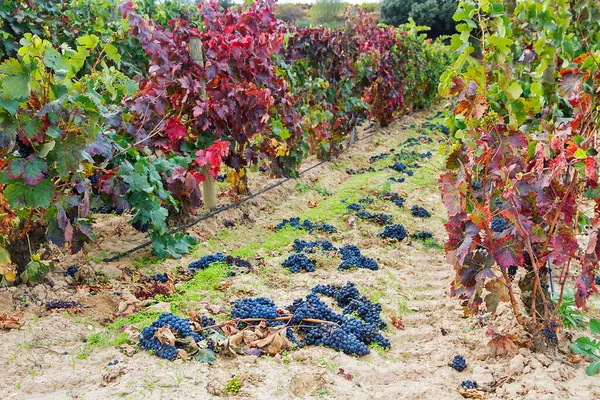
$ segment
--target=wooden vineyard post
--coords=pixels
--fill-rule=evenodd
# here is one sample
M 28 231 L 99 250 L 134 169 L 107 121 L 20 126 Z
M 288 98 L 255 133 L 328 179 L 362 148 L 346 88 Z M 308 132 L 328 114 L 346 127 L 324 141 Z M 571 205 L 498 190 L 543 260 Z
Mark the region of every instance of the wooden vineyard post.
M 209 165 L 204 165 L 201 169 L 205 179 L 203 183 L 203 199 L 205 208 L 209 210 L 215 209 L 217 207 L 215 186 L 213 177 L 209 173 Z M 204 68 L 204 65 L 201 39 L 194 37 L 189 40 L 190 55 L 193 61 Z M 205 88 L 205 83 L 203 79 L 200 80 L 202 97 L 206 95 Z

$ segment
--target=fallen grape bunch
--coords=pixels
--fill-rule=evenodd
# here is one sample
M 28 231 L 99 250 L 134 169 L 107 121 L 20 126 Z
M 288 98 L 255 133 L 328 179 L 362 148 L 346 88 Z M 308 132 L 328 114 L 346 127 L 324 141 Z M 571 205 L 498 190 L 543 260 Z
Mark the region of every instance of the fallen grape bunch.
M 429 218 L 431 217 L 431 213 L 426 209 L 420 206 L 416 205 L 414 205 L 411 209 L 411 214 L 416 217 L 425 218 Z
M 208 268 L 211 264 L 216 263 L 223 263 L 240 268 L 243 268 L 249 270 L 253 269 L 252 265 L 250 262 L 239 257 L 228 256 L 220 252 L 210 255 L 204 256 L 197 260 L 192 262 L 187 266 L 192 270 L 202 270 Z
M 367 211 L 360 211 L 356 213 L 357 217 L 371 221 L 376 223 L 380 225 L 387 225 L 391 224 L 393 220 L 393 216 L 389 214 L 381 213 L 374 214 Z
M 401 241 L 407 237 L 408 235 L 403 225 L 401 224 L 395 224 L 397 225 L 386 226 L 383 232 L 379 234 L 380 237 L 385 238 L 392 239 L 397 241 Z
M 232 320 L 216 324 L 214 320 L 199 316 L 191 311 L 190 318 L 184 319 L 169 313 L 162 314 L 148 327 L 143 329 L 139 341 L 140 348 L 147 350 L 160 357 L 170 360 L 180 358 L 188 360 L 193 358 L 199 361 L 213 363 L 218 353 L 246 354 L 260 356 L 266 354 L 275 355 L 288 348 L 312 345 L 321 345 L 352 355 L 365 355 L 370 352 L 369 345 L 376 344 L 386 349 L 390 348 L 390 342 L 379 331 L 387 326 L 381 318 L 381 305 L 368 300 L 365 296 L 361 296 L 355 285 L 349 282 L 345 286 L 327 285 L 316 285 L 304 299 L 298 298 L 286 309 L 278 308 L 272 300 L 264 297 L 239 299 L 235 303 L 231 312 Z M 318 296 L 325 296 L 334 299 L 335 305 L 341 308 L 341 313 L 336 312 Z
M 325 223 L 315 223 L 307 219 L 300 223 L 300 217 L 294 217 L 289 219 L 285 219 L 280 223 L 275 226 L 275 231 L 280 230 L 287 226 L 288 226 L 294 229 L 303 229 L 311 233 L 316 231 L 328 233 L 333 233 L 337 231 L 336 227 Z
M 338 268 L 340 270 L 345 270 L 354 267 L 372 270 L 378 270 L 379 267 L 376 261 L 372 258 L 368 258 L 362 255 L 360 250 L 357 246 L 353 245 L 346 245 L 339 250 L 342 260 Z
M 315 272 L 315 261 L 311 260 L 304 254 L 293 253 L 295 254 L 290 255 L 287 259 L 283 261 L 282 265 L 286 268 L 293 273 L 297 273 L 303 270 L 307 272 Z

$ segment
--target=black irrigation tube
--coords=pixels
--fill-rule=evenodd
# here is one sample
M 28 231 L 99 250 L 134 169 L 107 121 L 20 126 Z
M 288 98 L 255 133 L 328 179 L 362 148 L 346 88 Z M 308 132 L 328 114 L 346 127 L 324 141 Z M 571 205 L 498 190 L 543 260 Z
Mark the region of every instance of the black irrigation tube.
M 204 215 L 190 222 L 168 232 L 170 234 L 174 234 L 182 231 L 198 223 L 222 212 L 237 206 L 261 194 L 271 190 L 297 177 L 289 177 L 281 180 L 260 190 L 259 191 L 233 203 L 219 208 Z M 152 244 L 151 239 L 133 248 L 120 253 L 112 257 L 103 259 L 104 262 L 114 262 L 122 257 L 144 248 Z M 321 161 L 299 172 L 298 176 L 299 176 L 330 161 Z M 374 132 L 355 141 L 359 142 L 375 135 L 378 132 Z M 340 154 L 346 151 L 351 146 L 346 147 Z

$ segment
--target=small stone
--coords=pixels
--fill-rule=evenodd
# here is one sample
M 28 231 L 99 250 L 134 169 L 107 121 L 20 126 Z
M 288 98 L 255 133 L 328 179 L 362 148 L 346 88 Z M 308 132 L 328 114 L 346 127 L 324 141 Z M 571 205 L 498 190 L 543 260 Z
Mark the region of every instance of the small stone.
M 552 362 L 548 357 L 543 354 L 536 354 L 536 357 L 539 362 L 545 367 L 548 367 Z
M 472 377 L 472 381 L 476 382 L 480 386 L 490 386 L 494 384 L 495 380 L 491 370 L 483 368 L 477 365 L 473 367 Z
M 542 364 L 537 360 L 537 359 L 533 358 L 529 360 L 529 365 L 530 365 L 532 369 L 539 370 L 543 368 Z
M 523 370 L 523 374 L 529 374 L 531 372 L 531 368 L 528 364 Z
M 509 365 L 509 369 L 510 375 L 517 375 L 522 373 L 524 369 L 526 361 L 525 357 L 521 354 L 518 354 L 510 361 Z

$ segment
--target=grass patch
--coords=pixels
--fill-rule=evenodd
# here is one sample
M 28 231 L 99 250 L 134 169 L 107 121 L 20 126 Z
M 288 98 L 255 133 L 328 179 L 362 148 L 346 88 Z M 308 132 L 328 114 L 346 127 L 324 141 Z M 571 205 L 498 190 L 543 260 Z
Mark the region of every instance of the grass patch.
M 224 263 L 213 263 L 208 268 L 196 272 L 193 278 L 181 286 L 178 291 L 168 296 L 156 296 L 155 299 L 159 301 L 165 301 L 171 303 L 171 309 L 174 314 L 185 315 L 189 309 L 186 306 L 188 302 L 210 301 L 224 297 L 224 293 L 215 289 L 228 274 L 232 270 L 230 266 Z

